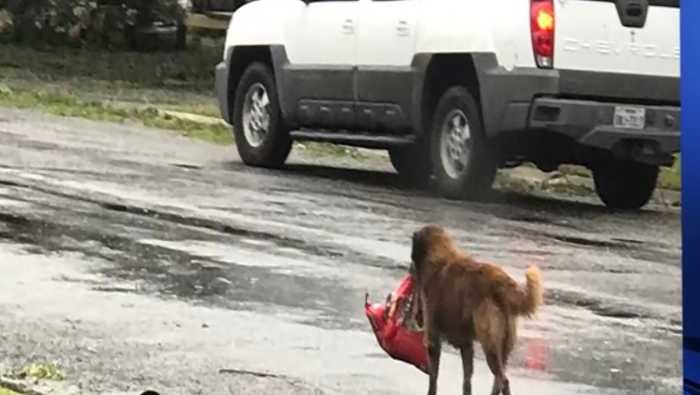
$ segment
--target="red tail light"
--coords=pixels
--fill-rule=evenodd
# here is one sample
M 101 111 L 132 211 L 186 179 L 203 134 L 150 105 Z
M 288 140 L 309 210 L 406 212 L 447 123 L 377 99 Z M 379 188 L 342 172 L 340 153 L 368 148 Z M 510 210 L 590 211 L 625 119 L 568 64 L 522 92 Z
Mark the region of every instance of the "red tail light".
M 555 18 L 553 0 L 531 0 L 531 31 L 534 54 L 537 65 L 542 68 L 552 68 L 553 64 L 555 29 Z

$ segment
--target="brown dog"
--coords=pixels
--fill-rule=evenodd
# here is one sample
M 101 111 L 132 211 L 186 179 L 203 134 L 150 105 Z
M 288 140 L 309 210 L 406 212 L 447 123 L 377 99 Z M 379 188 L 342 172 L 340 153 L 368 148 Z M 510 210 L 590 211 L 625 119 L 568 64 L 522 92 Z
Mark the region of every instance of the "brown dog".
M 430 225 L 414 232 L 412 244 L 412 270 L 416 279 L 416 289 L 421 302 L 425 340 L 430 362 L 428 395 L 436 395 L 442 339 L 460 349 L 464 372 L 463 395 L 471 395 L 471 378 L 473 371 L 473 341 L 478 340 L 484 351 L 488 365 L 494 376 L 494 380 L 491 395 L 510 395 L 509 382 L 505 374 L 506 365 L 516 340 L 516 320 L 518 316 L 531 317 L 542 303 L 543 293 L 540 270 L 533 266 L 526 271 L 526 285 L 522 288 L 498 266 L 477 261 L 459 250 L 448 233 L 440 226 Z

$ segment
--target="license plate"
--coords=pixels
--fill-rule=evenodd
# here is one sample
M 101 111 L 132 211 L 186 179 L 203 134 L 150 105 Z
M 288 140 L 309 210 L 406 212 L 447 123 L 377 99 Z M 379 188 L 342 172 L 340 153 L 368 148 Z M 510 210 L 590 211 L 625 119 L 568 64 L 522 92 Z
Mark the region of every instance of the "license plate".
M 644 129 L 645 126 L 646 112 L 645 108 L 625 106 L 616 106 L 615 110 L 613 123 L 615 127 L 631 129 Z

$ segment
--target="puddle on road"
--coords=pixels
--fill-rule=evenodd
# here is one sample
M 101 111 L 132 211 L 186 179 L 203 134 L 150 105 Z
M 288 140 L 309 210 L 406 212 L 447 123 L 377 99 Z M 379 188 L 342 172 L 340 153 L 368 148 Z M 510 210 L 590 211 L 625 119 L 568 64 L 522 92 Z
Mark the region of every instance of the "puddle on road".
M 198 165 L 182 163 L 172 163 L 171 166 L 187 170 L 201 170 L 202 168 L 202 166 Z
M 560 235 L 555 235 L 557 236 L 552 236 L 553 239 L 564 242 L 587 247 L 617 248 L 623 248 L 628 247 L 623 243 L 617 243 L 609 241 L 601 240 L 589 239 L 580 237 Z
M 200 240 L 189 240 L 167 241 L 150 239 L 152 240 L 138 240 L 138 244 L 161 247 L 167 250 L 181 252 L 201 261 L 205 259 L 217 263 L 221 268 L 238 266 L 242 267 L 261 268 L 281 274 L 294 274 L 300 277 L 323 278 L 334 278 L 338 277 L 337 267 L 325 266 L 314 263 L 308 259 L 303 260 L 281 254 L 274 247 L 274 243 L 259 243 L 258 247 L 267 246 L 257 250 L 242 248 L 236 246 Z M 273 253 L 267 253 L 268 249 L 272 249 Z
M 344 271 L 357 272 L 358 268 L 340 267 L 332 258 L 316 257 L 305 251 L 286 246 L 283 250 L 275 248 L 275 241 L 242 238 L 238 246 L 201 240 L 183 239 L 168 241 L 154 239 L 134 240 L 128 237 L 138 235 L 140 231 L 110 234 L 109 227 L 92 230 L 50 223 L 15 215 L 0 215 L 0 221 L 7 229 L 0 228 L 0 238 L 29 244 L 41 254 L 63 251 L 76 251 L 85 255 L 112 262 L 114 266 L 94 268 L 99 273 L 120 281 L 133 282 L 135 286 L 92 285 L 93 289 L 109 292 L 127 292 L 170 295 L 232 309 L 248 309 L 258 304 L 266 304 L 305 309 L 311 313 L 299 318 L 306 323 L 327 327 L 347 329 L 365 327 L 362 314 L 362 303 L 365 289 L 353 287 L 358 275 L 345 276 Z M 380 269 L 368 269 L 361 275 L 371 277 L 373 272 Z M 264 249 L 272 249 L 274 253 L 266 253 Z M 373 281 L 359 281 L 365 285 Z M 178 232 L 170 232 L 173 237 Z M 378 278 L 386 277 L 375 274 Z

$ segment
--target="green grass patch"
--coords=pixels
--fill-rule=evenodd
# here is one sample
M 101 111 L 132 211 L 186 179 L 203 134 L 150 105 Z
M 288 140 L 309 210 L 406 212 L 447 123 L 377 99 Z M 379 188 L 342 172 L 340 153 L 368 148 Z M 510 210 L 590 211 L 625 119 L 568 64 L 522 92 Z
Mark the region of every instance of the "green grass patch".
M 219 144 L 230 144 L 232 140 L 230 128 L 222 124 L 195 121 L 165 113 L 171 111 L 207 116 L 221 119 L 214 95 L 214 67 L 221 61 L 223 52 L 223 38 L 190 36 L 188 51 L 168 53 L 115 52 L 66 48 L 54 48 L 42 50 L 13 45 L 0 45 L 0 105 L 14 108 L 33 109 L 60 116 L 80 117 L 93 120 L 122 123 L 133 122 L 148 126 L 172 130 L 182 135 Z
M 98 81 L 107 81 L 125 86 L 178 88 L 196 91 L 212 91 L 214 84 L 214 67 L 223 59 L 223 39 L 217 39 L 196 37 L 191 39 L 189 50 L 180 52 L 159 52 L 147 53 L 137 52 L 75 49 L 58 47 L 42 50 L 9 44 L 0 46 L 0 66 L 3 70 L 2 77 L 10 79 L 36 80 L 50 82 L 86 79 Z
M 36 109 L 59 116 L 79 117 L 94 120 L 122 123 L 129 122 L 138 122 L 146 126 L 161 128 L 175 131 L 184 136 L 195 138 L 218 144 L 230 144 L 232 140 L 230 129 L 224 125 L 214 124 L 207 124 L 174 117 L 148 105 L 128 107 L 121 105 L 114 105 L 107 102 L 89 101 L 83 100 L 73 95 L 42 91 L 36 92 L 16 92 L 0 89 L 0 105 L 10 107 L 29 109 Z
M 334 144 L 314 142 L 301 142 L 296 146 L 308 156 L 319 157 L 347 157 L 358 160 L 366 160 L 370 159 L 370 156 L 365 154 L 360 150 L 354 147 Z
M 29 378 L 39 380 L 48 380 L 61 381 L 65 379 L 65 375 L 58 367 L 58 366 L 52 363 L 32 363 L 22 368 L 19 375 L 22 378 Z
M 223 52 L 223 38 L 191 36 L 188 51 L 170 53 L 162 52 L 149 53 L 131 52 L 117 52 L 63 48 L 40 50 L 14 45 L 0 45 L 0 87 L 0 94 L 7 89 L 17 93 L 36 93 L 63 96 L 78 98 L 82 102 L 110 102 L 149 106 L 210 116 L 219 116 L 214 94 L 215 65 L 221 61 Z
M 676 160 L 673 166 L 669 168 L 665 167 L 661 168 L 661 171 L 659 175 L 658 185 L 662 188 L 671 190 L 680 191 L 682 186 L 681 167 L 681 154 L 676 155 Z
M 494 181 L 494 187 L 500 189 L 522 194 L 529 194 L 539 188 L 538 184 L 525 179 L 513 177 L 508 171 L 501 170 L 497 172 Z
M 562 165 L 558 170 L 563 174 L 589 178 L 593 177 L 591 171 L 587 168 L 582 166 L 574 165 Z
M 22 395 L 22 394 L 6 388 L 0 387 L 0 395 Z

